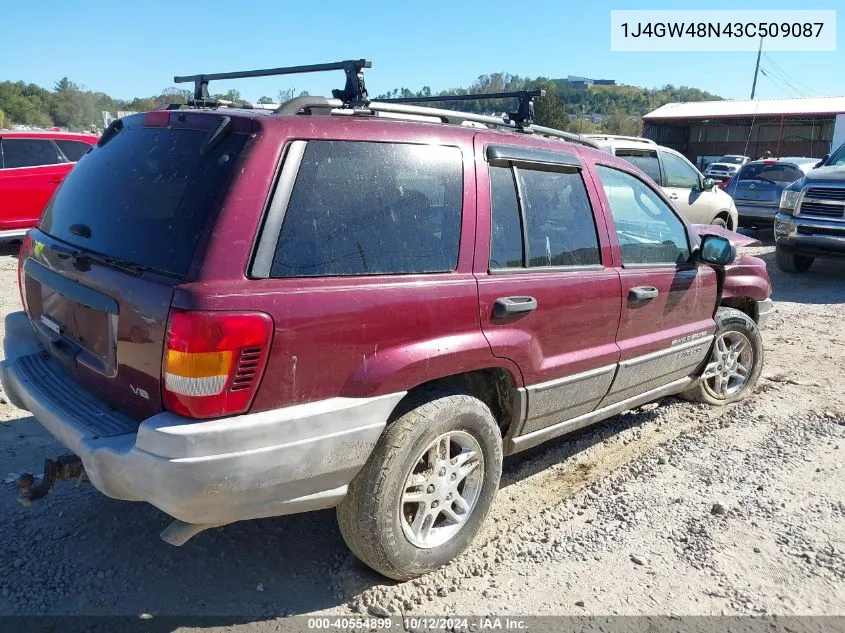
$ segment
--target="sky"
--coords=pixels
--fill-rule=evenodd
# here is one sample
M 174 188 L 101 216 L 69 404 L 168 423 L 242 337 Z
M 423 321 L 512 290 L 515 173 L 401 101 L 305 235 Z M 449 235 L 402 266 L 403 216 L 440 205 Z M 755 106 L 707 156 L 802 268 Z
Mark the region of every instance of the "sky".
M 44 0 L 30 1 L 0 0 L 0 80 L 21 80 L 50 88 L 64 76 L 88 89 L 125 99 L 158 94 L 173 83 L 173 76 L 328 62 L 361 57 L 374 60 L 366 80 L 371 96 L 400 86 L 416 90 L 426 85 L 435 91 L 469 85 L 478 75 L 500 72 L 529 76 L 564 77 L 568 75 L 615 79 L 619 83 L 653 88 L 669 84 L 696 87 L 727 98 L 749 98 L 757 52 L 687 53 L 610 52 L 610 9 L 671 9 L 700 7 L 680 2 L 573 0 L 518 2 L 512 0 L 403 2 L 297 1 L 141 0 L 137 2 Z M 845 95 L 845 44 L 835 52 L 765 52 L 761 62 L 770 75 L 758 78 L 757 98 Z M 326 95 L 343 85 L 343 72 L 212 82 L 212 93 L 236 88 L 249 101 L 265 94 L 275 98 L 280 88 Z M 845 7 L 840 0 L 734 0 L 730 2 L 708 1 L 707 9 L 838 9 L 837 32 L 844 33 Z

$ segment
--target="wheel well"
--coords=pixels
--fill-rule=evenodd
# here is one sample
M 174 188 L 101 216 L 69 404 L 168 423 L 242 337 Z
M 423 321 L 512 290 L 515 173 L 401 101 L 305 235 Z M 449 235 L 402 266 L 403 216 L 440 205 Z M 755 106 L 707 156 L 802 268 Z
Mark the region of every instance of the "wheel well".
M 479 399 L 489 407 L 504 437 L 512 425 L 521 414 L 517 389 L 511 374 L 503 368 L 488 368 L 453 375 L 436 379 L 419 385 L 410 389 L 394 410 L 389 419 L 389 423 L 426 401 L 430 400 L 435 393 L 447 390 L 454 390 L 464 392 Z
M 720 305 L 722 306 L 736 309 L 744 313 L 752 319 L 756 324 L 757 320 L 757 303 L 752 299 L 745 297 L 730 297 L 732 298 L 723 299 Z
M 730 213 L 727 211 L 721 211 L 714 217 L 724 219 L 727 225 L 727 230 L 734 230 L 733 222 Z

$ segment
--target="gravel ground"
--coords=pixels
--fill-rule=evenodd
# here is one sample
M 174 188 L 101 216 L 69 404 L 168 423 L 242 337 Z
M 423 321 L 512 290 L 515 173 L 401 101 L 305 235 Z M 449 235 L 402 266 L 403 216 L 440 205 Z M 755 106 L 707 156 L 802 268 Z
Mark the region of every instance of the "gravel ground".
M 512 614 L 845 615 L 845 337 L 841 323 L 845 292 L 845 263 L 819 262 L 807 276 L 787 276 L 775 269 L 771 245 L 753 249 L 769 262 L 778 310 L 764 331 L 766 365 L 755 395 L 732 407 L 712 408 L 668 398 L 505 461 L 503 484 L 486 527 L 467 553 L 442 570 L 406 584 L 391 583 L 362 566 L 345 548 L 331 511 L 240 523 L 202 533 L 180 549 L 168 546 L 157 538 L 169 519 L 150 505 L 109 500 L 90 487 L 61 483 L 48 498 L 27 509 L 16 503 L 13 479 L 23 471 L 38 472 L 44 459 L 63 450 L 32 418 L 0 398 L 0 476 L 5 481 L 1 497 L 0 614 L 92 614 L 219 615 L 232 620 L 225 630 L 276 631 L 276 616 L 295 614 Z M 19 307 L 13 250 L 0 251 L 0 309 L 4 314 Z

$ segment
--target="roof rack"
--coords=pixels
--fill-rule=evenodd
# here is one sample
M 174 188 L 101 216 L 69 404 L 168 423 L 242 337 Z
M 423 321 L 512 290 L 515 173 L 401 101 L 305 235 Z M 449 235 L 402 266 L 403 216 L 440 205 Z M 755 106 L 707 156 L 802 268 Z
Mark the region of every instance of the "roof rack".
M 372 61 L 364 59 L 321 64 L 174 77 L 176 83 L 194 82 L 194 99 L 187 105 L 197 107 L 218 107 L 229 103 L 209 98 L 208 83 L 214 80 L 244 78 L 342 70 L 346 73 L 346 84 L 343 90 L 332 90 L 333 97 L 303 96 L 294 98 L 275 109 L 277 115 L 313 114 L 321 112 L 329 114 L 370 115 L 381 113 L 388 115 L 406 115 L 410 117 L 429 117 L 447 123 L 458 123 L 471 122 L 508 129 L 515 131 L 562 139 L 600 149 L 596 143 L 582 136 L 533 124 L 534 112 L 534 97 L 545 96 L 545 90 L 540 89 L 490 93 L 385 99 L 378 101 L 370 101 L 365 85 L 363 69 L 372 67 Z M 516 97 L 518 104 L 516 112 L 496 116 L 427 107 L 411 104 L 499 99 Z M 179 108 L 179 104 L 170 104 L 167 109 Z
M 424 97 L 394 98 L 384 99 L 380 102 L 387 103 L 407 104 L 416 103 L 466 101 L 501 99 L 514 97 L 518 99 L 518 108 L 516 112 L 508 114 L 508 118 L 518 126 L 530 125 L 534 117 L 534 98 L 545 96 L 546 91 L 541 89 L 507 92 L 481 93 L 462 95 L 447 95 Z
M 216 102 L 209 97 L 208 86 L 209 81 L 216 80 L 246 78 L 343 70 L 346 74 L 346 84 L 343 90 L 332 90 L 334 98 L 341 100 L 346 105 L 360 105 L 369 101 L 364 81 L 363 69 L 372 67 L 372 61 L 365 59 L 360 59 L 330 63 L 241 71 L 173 77 L 175 83 L 194 82 L 194 96 L 192 105 L 209 106 L 215 106 Z

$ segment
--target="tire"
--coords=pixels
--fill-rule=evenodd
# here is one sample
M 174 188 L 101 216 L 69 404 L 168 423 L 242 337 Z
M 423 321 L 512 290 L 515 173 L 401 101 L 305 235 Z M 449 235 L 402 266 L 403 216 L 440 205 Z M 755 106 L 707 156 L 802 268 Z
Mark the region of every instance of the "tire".
M 712 405 L 725 405 L 741 400 L 751 393 L 761 374 L 764 357 L 762 338 L 754 321 L 744 313 L 736 309 L 724 307 L 719 307 L 715 317 L 717 328 L 712 348 L 700 380 L 692 388 L 680 394 L 687 399 Z M 732 351 L 732 347 L 737 342 L 741 342 L 740 352 Z M 740 381 L 740 368 L 745 368 L 745 374 Z M 723 382 L 726 374 L 728 378 L 727 383 Z M 725 385 L 725 390 L 720 389 L 721 385 Z M 737 369 L 735 374 L 731 368 Z M 731 354 L 736 354 L 732 359 Z
M 710 224 L 716 226 L 717 226 L 728 229 L 728 223 L 726 219 L 722 217 L 717 217 L 712 220 Z
M 813 257 L 799 255 L 781 248 L 776 247 L 776 262 L 778 266 L 782 271 L 790 273 L 801 273 L 805 272 L 810 268 L 814 261 Z
M 487 515 L 499 486 L 502 464 L 502 438 L 495 419 L 487 405 L 472 396 L 450 390 L 433 392 L 426 401 L 409 410 L 388 426 L 364 467 L 351 482 L 346 496 L 337 508 L 338 523 L 343 537 L 351 551 L 364 563 L 380 573 L 395 580 L 409 580 L 439 568 L 463 552 L 475 537 Z M 452 456 L 460 447 L 463 455 L 468 455 L 467 448 L 478 447 L 475 468 L 465 469 L 473 460 L 469 457 L 458 467 L 456 457 L 449 462 L 438 461 L 439 472 L 427 466 L 427 448 L 441 440 L 448 433 Z M 456 485 L 462 485 L 461 498 L 472 500 L 462 512 L 458 501 L 428 502 L 405 501 L 430 494 L 439 499 L 450 499 L 451 474 L 456 474 Z M 423 522 L 416 521 L 422 511 L 425 516 Z

